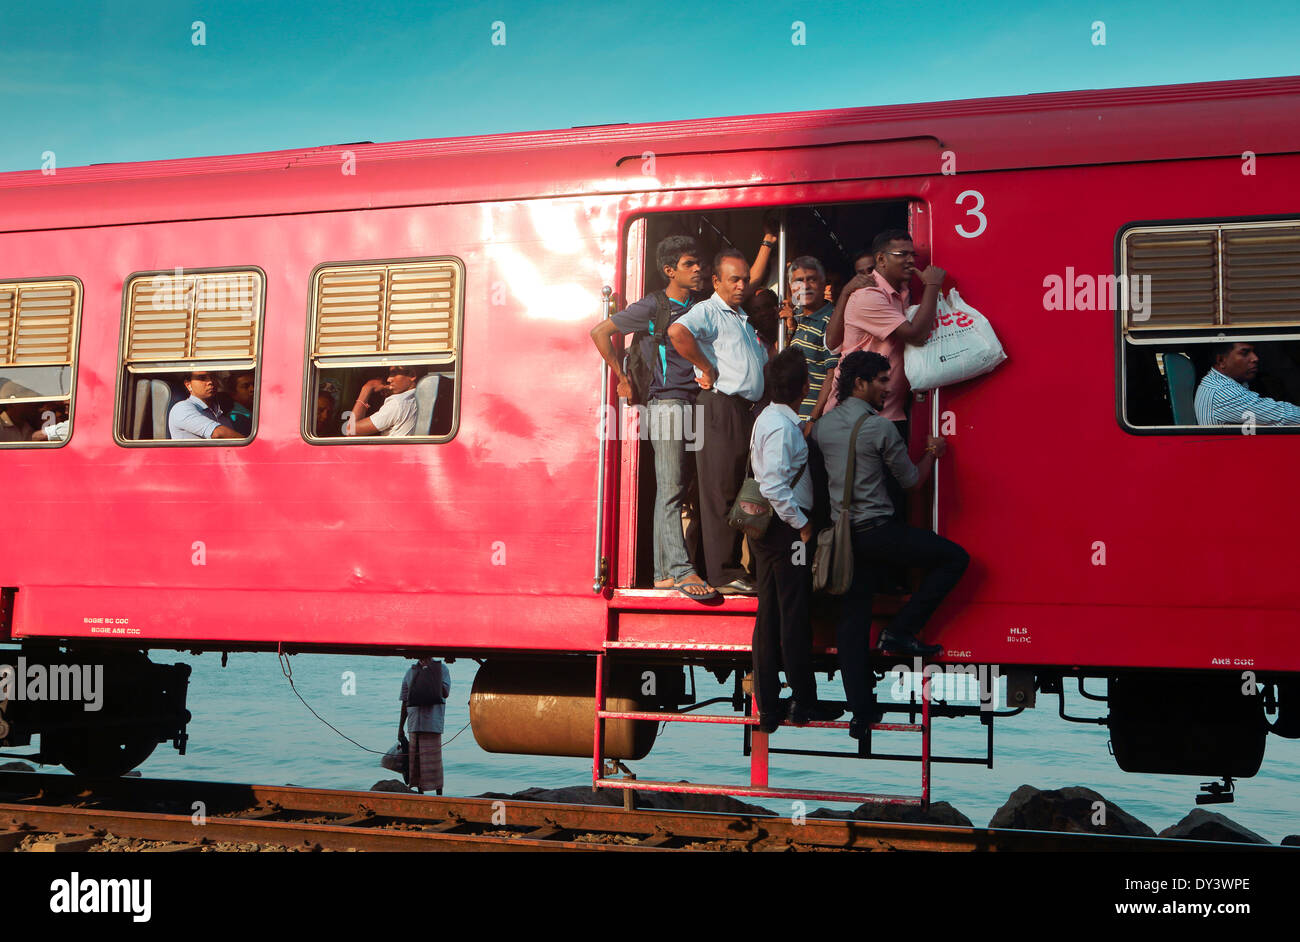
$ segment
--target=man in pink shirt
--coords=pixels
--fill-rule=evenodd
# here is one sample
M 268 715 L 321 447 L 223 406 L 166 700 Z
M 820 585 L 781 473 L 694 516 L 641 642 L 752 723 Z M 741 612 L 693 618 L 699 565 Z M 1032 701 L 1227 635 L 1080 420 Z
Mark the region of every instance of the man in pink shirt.
M 853 293 L 840 316 L 833 316 L 826 329 L 826 349 L 842 356 L 858 350 L 880 353 L 890 361 L 890 391 L 880 415 L 895 422 L 906 442 L 906 403 L 911 391 L 904 372 L 903 345 L 924 345 L 934 327 L 938 297 L 946 272 L 932 264 L 919 274 L 924 288 L 918 311 L 910 323 L 904 315 L 910 299 L 909 280 L 916 273 L 914 245 L 906 230 L 894 229 L 881 232 L 873 241 L 875 270 L 867 286 Z M 826 411 L 836 405 L 833 391 Z

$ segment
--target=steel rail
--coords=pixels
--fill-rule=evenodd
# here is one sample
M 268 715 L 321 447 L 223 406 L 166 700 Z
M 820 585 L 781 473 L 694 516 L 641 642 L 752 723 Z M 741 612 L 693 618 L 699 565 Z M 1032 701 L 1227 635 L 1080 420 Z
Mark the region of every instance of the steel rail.
M 708 843 L 755 851 L 815 848 L 855 851 L 913 850 L 920 851 L 1216 852 L 1291 851 L 1291 847 L 1083 833 L 1007 830 L 817 818 L 794 819 L 760 814 L 725 814 L 652 809 L 627 811 L 620 806 L 572 805 L 500 798 L 453 798 L 396 793 L 127 778 L 89 784 L 66 775 L 5 771 L 0 780 L 0 825 L 7 845 L 26 833 L 114 834 L 119 837 L 185 843 L 246 842 L 340 850 L 675 850 Z M 604 834 L 637 839 L 637 844 L 574 840 L 579 836 Z M 339 815 L 335 822 L 271 820 L 294 815 Z M 210 807 L 204 824 L 194 824 L 189 808 L 200 800 Z M 184 814 L 158 812 L 156 804 L 174 803 Z M 141 802 L 154 805 L 156 810 L 131 810 Z M 95 807 L 68 807 L 66 801 Z M 397 830 L 394 825 L 425 829 Z

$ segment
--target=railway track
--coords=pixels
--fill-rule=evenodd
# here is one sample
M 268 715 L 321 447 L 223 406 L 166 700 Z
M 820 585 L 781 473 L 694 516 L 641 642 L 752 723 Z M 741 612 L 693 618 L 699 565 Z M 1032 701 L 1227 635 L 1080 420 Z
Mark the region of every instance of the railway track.
M 1287 847 L 1056 832 L 1019 831 L 809 818 L 799 823 L 777 816 L 715 814 L 502 800 L 132 778 L 90 783 L 69 776 L 29 772 L 0 772 L 0 851 L 86 851 L 128 849 L 159 853 L 268 848 L 307 851 L 573 851 L 655 853 L 677 850 L 728 851 L 1121 851 L 1291 851 Z

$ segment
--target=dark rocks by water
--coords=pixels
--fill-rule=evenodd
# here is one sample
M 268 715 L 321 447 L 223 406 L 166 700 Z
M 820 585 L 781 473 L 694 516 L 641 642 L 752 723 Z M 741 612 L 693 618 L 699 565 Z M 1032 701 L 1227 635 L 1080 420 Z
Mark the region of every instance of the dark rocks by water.
M 1290 835 L 1284 837 L 1280 843 L 1284 846 L 1300 846 L 1300 835 Z
M 0 771 L 18 771 L 31 772 L 35 771 L 34 767 L 23 762 L 14 761 L 0 764 Z
M 383 792 L 411 793 L 411 789 L 400 780 L 391 779 L 378 781 L 368 790 Z
M 739 814 L 772 815 L 774 811 L 722 795 L 677 794 L 645 791 L 637 791 L 636 796 L 636 808 L 642 809 Z M 589 785 L 553 789 L 531 788 L 512 794 L 498 793 L 485 793 L 474 797 L 517 801 L 614 806 L 623 806 L 623 794 L 621 790 L 601 789 L 594 792 Z
M 1156 836 L 1152 829 L 1098 793 L 1085 787 L 1075 786 L 1054 790 L 1041 790 L 1029 785 L 1023 785 L 1012 793 L 1007 802 L 995 813 L 987 827 L 994 828 L 1073 832 L 1133 836 Z M 1096 802 L 1104 802 L 1104 823 L 1094 823 Z
M 971 827 L 973 822 L 947 802 L 934 802 L 928 809 L 912 806 L 873 802 L 867 802 L 850 811 L 838 811 L 826 808 L 820 808 L 808 814 L 808 818 L 824 818 L 842 820 L 860 820 L 893 823 L 922 824 L 961 827 Z
M 1269 844 L 1268 840 L 1221 814 L 1207 811 L 1201 808 L 1195 808 L 1178 823 L 1160 832 L 1159 836 L 1163 838 L 1175 838 L 1210 841 Z M 1286 838 L 1284 843 L 1293 838 Z

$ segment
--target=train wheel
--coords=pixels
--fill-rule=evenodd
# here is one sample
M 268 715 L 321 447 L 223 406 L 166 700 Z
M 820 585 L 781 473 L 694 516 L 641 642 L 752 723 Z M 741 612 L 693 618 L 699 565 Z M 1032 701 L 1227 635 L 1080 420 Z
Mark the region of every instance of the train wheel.
M 1245 778 L 1255 775 L 1262 762 L 1268 728 L 1265 720 L 1262 696 L 1244 694 L 1240 679 L 1233 676 L 1186 676 L 1158 674 L 1112 677 L 1109 687 L 1111 745 L 1118 765 L 1126 772 Z
M 75 775 L 92 778 L 117 778 L 134 769 L 151 755 L 157 744 L 155 736 L 128 727 L 111 730 L 76 731 L 45 735 L 50 741 L 42 744 L 42 755 L 62 765 Z

